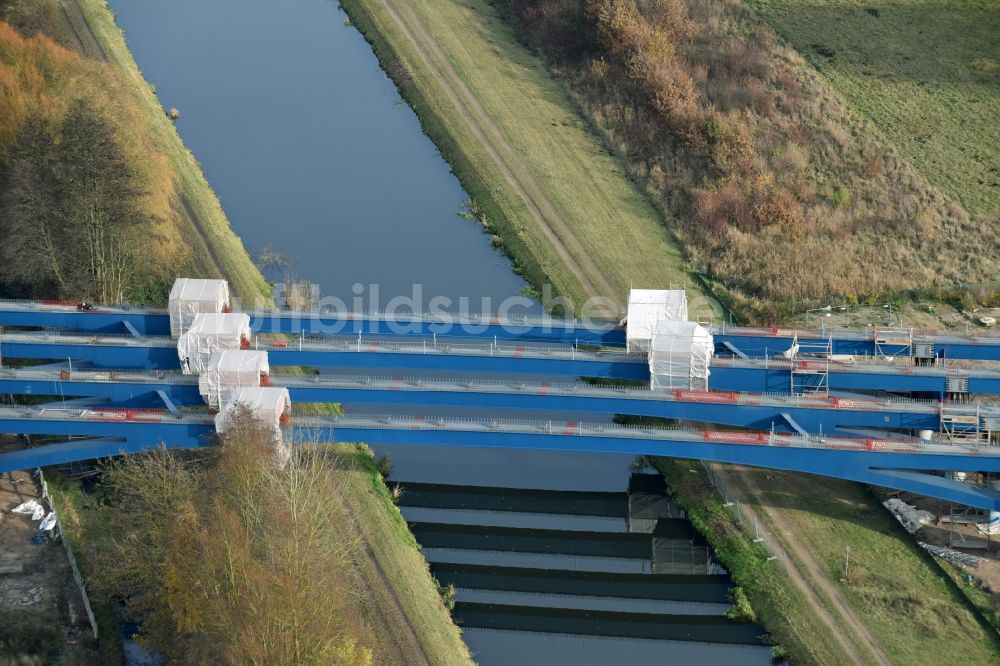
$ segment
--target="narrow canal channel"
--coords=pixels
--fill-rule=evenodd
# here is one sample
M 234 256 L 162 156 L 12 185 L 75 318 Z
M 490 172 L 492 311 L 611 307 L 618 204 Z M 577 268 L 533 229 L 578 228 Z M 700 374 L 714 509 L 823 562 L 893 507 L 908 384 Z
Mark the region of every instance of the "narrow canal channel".
M 518 295 L 525 284 L 477 226 L 458 217 L 466 195 L 375 58 L 369 46 L 332 0 L 172 0 L 168 2 L 110 1 L 138 63 L 166 107 L 180 108 L 179 131 L 202 165 L 234 227 L 252 255 L 266 247 L 291 259 L 294 274 L 320 285 L 321 293 L 350 303 L 361 293 L 365 307 L 385 307 L 393 297 L 411 297 L 419 283 L 423 298 L 447 296 L 458 310 L 464 296 L 471 311 L 495 310 L 504 298 Z M 647 547 L 627 534 L 626 517 L 583 510 L 538 511 L 559 496 L 542 492 L 517 505 L 404 506 L 407 519 L 420 525 L 424 536 L 446 546 L 425 549 L 436 573 L 457 583 L 459 606 L 470 617 L 463 635 L 480 664 L 614 664 L 641 660 L 678 663 L 769 663 L 769 650 L 759 645 L 669 641 L 626 629 L 616 632 L 614 618 L 599 613 L 637 612 L 654 625 L 669 625 L 671 615 L 705 616 L 700 636 L 710 636 L 725 602 L 718 592 L 726 577 L 715 574 L 691 599 L 631 594 L 625 576 L 649 573 L 652 559 L 634 554 Z M 383 447 L 393 460 L 394 478 L 412 484 L 451 484 L 562 491 L 564 504 L 574 505 L 586 493 L 625 494 L 632 458 L 616 455 L 404 447 Z M 574 538 L 538 530 L 574 531 L 600 541 L 601 533 L 614 535 L 608 554 L 620 546 L 630 553 L 623 557 L 592 557 L 564 547 L 563 552 L 536 553 L 539 534 L 564 545 Z M 548 608 L 534 624 L 526 612 L 505 619 L 495 606 Z M 575 612 L 594 616 L 600 629 L 574 633 Z M 546 570 L 570 571 L 570 594 Z M 604 576 L 605 593 L 579 593 L 595 583 L 588 575 Z M 450 530 L 446 526 L 465 524 L 476 533 Z M 508 540 L 494 547 L 503 529 Z

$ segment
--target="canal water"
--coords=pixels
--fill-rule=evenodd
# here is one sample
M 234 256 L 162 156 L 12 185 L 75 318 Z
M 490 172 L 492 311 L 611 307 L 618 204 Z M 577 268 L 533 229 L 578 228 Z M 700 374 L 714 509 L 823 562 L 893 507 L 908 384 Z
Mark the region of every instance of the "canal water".
M 459 217 L 466 195 L 365 42 L 332 0 L 169 0 L 109 0 L 134 56 L 165 107 L 179 108 L 178 130 L 203 167 L 235 230 L 253 256 L 265 247 L 290 259 L 294 275 L 318 284 L 322 294 L 349 302 L 361 294 L 366 308 L 383 309 L 393 297 L 412 297 L 417 283 L 420 301 L 439 295 L 452 300 L 454 310 L 495 311 L 503 299 L 519 295 L 525 284 L 478 226 Z M 392 459 L 395 478 L 411 481 L 558 490 L 623 491 L 629 481 L 630 456 L 424 447 L 383 447 Z M 769 663 L 765 648 L 469 629 L 463 634 L 479 664 L 601 664 L 668 659 L 676 663 Z M 573 524 L 548 517 L 541 526 L 574 529 Z M 636 607 L 637 612 L 649 611 L 648 604 Z M 523 309 L 538 311 L 537 303 Z

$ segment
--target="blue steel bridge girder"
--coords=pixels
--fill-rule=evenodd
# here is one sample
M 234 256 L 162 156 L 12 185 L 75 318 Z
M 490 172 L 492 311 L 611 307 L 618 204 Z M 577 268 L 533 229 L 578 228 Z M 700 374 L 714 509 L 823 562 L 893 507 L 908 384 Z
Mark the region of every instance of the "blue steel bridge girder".
M 650 455 L 735 464 L 820 475 L 910 492 L 982 509 L 1000 511 L 1000 492 L 948 479 L 920 471 L 965 471 L 1000 472 L 1000 456 L 983 457 L 870 452 L 679 441 L 543 434 L 471 432 L 354 428 L 295 430 L 296 441 L 305 442 L 325 441 L 363 441 L 370 444 L 463 446 Z
M 468 319 L 464 323 L 449 321 L 444 317 L 408 319 L 404 314 L 393 319 L 386 315 L 361 315 L 354 313 L 330 313 L 250 312 L 252 330 L 258 333 L 353 336 L 357 335 L 426 337 L 436 335 L 444 339 L 494 339 L 508 341 L 625 346 L 625 330 L 608 323 L 596 322 L 589 326 L 584 323 L 540 319 L 506 320 L 490 316 Z M 79 311 L 72 305 L 17 303 L 0 303 L 0 326 L 51 328 L 97 334 L 169 335 L 169 316 L 162 310 L 127 307 L 100 308 L 90 311 Z M 757 357 L 779 353 L 788 350 L 796 339 L 792 331 L 756 332 L 752 330 L 733 330 L 722 327 L 714 331 L 717 350 L 722 355 L 730 354 Z M 824 348 L 829 344 L 833 354 L 908 356 L 910 351 L 908 346 L 900 344 L 875 344 L 874 335 L 833 332 L 832 336 L 812 337 L 806 330 L 796 340 L 804 348 Z M 917 336 L 914 344 L 933 344 L 938 356 L 945 359 L 1000 360 L 1000 339 L 953 336 Z
M 544 320 L 504 321 L 489 317 L 464 323 L 455 323 L 432 317 L 425 321 L 392 320 L 384 317 L 335 314 L 268 312 L 250 312 L 252 330 L 257 333 L 354 336 L 359 335 L 429 337 L 436 335 L 444 339 L 496 339 L 500 341 L 511 341 L 614 346 L 625 346 L 625 331 L 619 327 L 602 324 L 588 327 L 581 323 L 554 321 L 547 325 Z M 0 326 L 49 328 L 97 334 L 118 334 L 127 333 L 138 336 L 170 335 L 169 316 L 163 311 L 137 309 L 133 311 L 118 308 L 78 311 L 71 306 L 61 310 L 43 306 L 36 309 L 16 307 L 0 303 Z
M 271 366 L 311 366 L 319 368 L 356 367 L 365 369 L 428 370 L 460 372 L 604 377 L 648 381 L 648 365 L 635 358 L 623 355 L 600 355 L 574 354 L 569 357 L 553 355 L 532 356 L 531 352 L 489 355 L 464 353 L 460 348 L 447 351 L 380 351 L 376 345 L 369 349 L 362 346 L 360 351 L 349 351 L 344 348 L 268 348 Z M 91 344 L 80 340 L 61 341 L 56 337 L 43 341 L 19 339 L 15 336 L 0 336 L 0 358 L 73 358 L 74 362 L 87 361 L 100 368 L 177 369 L 179 365 L 176 349 L 169 342 L 158 339 L 145 344 L 139 342 Z M 945 396 L 949 371 L 945 368 L 919 368 L 912 372 L 907 368 L 878 370 L 871 368 L 832 367 L 826 380 L 831 391 L 861 391 L 916 392 Z M 792 385 L 792 374 L 786 364 L 748 366 L 712 365 L 709 383 L 713 390 L 759 393 L 788 393 Z M 969 391 L 973 394 L 1000 393 L 1000 376 L 969 373 Z
M 604 414 L 623 414 L 674 419 L 764 430 L 821 434 L 851 434 L 852 429 L 863 428 L 907 431 L 931 429 L 940 431 L 940 411 L 931 409 L 915 410 L 904 407 L 880 409 L 815 407 L 808 403 L 742 404 L 737 400 L 657 399 L 648 391 L 634 391 L 629 394 L 596 395 L 555 393 L 540 386 L 524 390 L 497 391 L 407 387 L 392 382 L 381 386 L 366 386 L 360 382 L 346 385 L 286 380 L 276 385 L 287 387 L 294 403 L 334 403 L 437 407 L 453 407 Z M 197 384 L 192 380 L 179 384 L 177 380 L 158 382 L 82 380 L 49 381 L 0 377 L 0 394 L 78 396 L 107 399 L 120 406 L 156 408 L 164 406 L 174 412 L 177 406 L 203 405 Z
M 170 335 L 169 319 L 166 314 L 160 315 L 150 314 L 142 309 L 111 308 L 88 311 L 77 311 L 73 305 L 61 310 L 48 308 L 44 305 L 37 309 L 25 308 L 16 308 L 0 302 L 0 326 L 8 327 L 47 328 L 98 334 L 136 334 L 151 336 Z
M 295 427 L 288 430 L 290 441 L 301 443 L 332 441 L 380 444 L 433 445 L 548 450 L 580 453 L 595 452 L 653 455 L 739 464 L 789 471 L 811 473 L 914 492 L 988 510 L 1000 510 L 1000 494 L 945 479 L 933 479 L 920 471 L 961 471 L 1000 472 L 1000 456 L 810 448 L 671 439 L 668 431 L 659 439 L 628 436 L 624 434 L 580 435 L 572 425 L 562 425 L 553 432 L 536 432 L 472 429 L 444 429 L 415 425 L 408 429 L 372 421 L 361 425 L 331 421 L 308 427 Z M 112 421 L 60 420 L 47 418 L 0 418 L 0 431 L 87 437 L 89 441 L 42 446 L 0 455 L 0 472 L 43 465 L 68 463 L 126 453 L 135 453 L 163 444 L 170 448 L 194 448 L 212 443 L 214 430 L 211 420 Z M 113 438 L 120 441 L 93 441 L 102 438 Z

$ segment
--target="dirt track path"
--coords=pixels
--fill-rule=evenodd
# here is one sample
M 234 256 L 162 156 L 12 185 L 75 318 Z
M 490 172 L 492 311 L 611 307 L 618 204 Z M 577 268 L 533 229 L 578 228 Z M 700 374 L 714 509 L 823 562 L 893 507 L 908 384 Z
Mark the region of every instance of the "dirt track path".
M 730 490 L 742 495 L 742 508 L 750 518 L 772 526 L 772 531 L 779 535 L 783 545 L 795 559 L 786 558 L 787 569 L 793 582 L 800 589 L 809 605 L 852 660 L 857 664 L 874 663 L 889 666 L 892 662 L 847 601 L 842 592 L 831 580 L 809 550 L 796 538 L 794 529 L 787 522 L 779 511 L 770 512 L 763 504 L 764 496 L 751 474 L 747 474 L 718 465 L 713 465 L 714 472 L 721 477 Z M 821 596 L 829 600 L 838 615 L 867 650 L 865 654 L 859 653 L 857 646 L 847 640 L 833 615 L 823 602 Z M 753 496 L 761 503 L 757 506 L 752 506 L 745 496 Z
M 449 101 L 453 105 L 516 195 L 523 201 L 546 238 L 589 296 L 604 296 L 619 304 L 622 296 L 603 272 L 597 267 L 531 173 L 525 162 L 504 136 L 501 130 L 485 111 L 478 99 L 455 70 L 446 55 L 408 2 L 379 1 L 417 54 L 426 70 L 440 85 Z
M 355 575 L 372 602 L 371 606 L 374 611 L 375 621 L 379 626 L 376 633 L 381 639 L 383 647 L 387 648 L 395 659 L 392 663 L 402 666 L 429 666 L 430 662 L 405 611 L 371 547 L 365 532 L 348 503 L 342 495 L 334 493 L 351 534 L 346 539 L 359 545 L 358 557 L 351 558 Z M 345 483 L 359 483 L 356 479 L 345 479 Z

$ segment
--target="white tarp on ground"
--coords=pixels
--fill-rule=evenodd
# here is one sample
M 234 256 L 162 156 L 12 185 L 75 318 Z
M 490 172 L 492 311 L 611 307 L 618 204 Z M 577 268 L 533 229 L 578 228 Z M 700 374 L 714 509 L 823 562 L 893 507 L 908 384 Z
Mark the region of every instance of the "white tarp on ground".
M 172 337 L 177 338 L 187 331 L 198 313 L 222 313 L 230 307 L 230 298 L 227 280 L 215 279 L 200 279 L 178 278 L 175 282 L 170 293 L 168 307 Z
M 886 508 L 890 510 L 897 519 L 910 534 L 914 533 L 925 525 L 933 523 L 936 519 L 936 516 L 930 512 L 918 509 L 914 506 L 908 504 L 897 498 L 891 498 L 883 503 Z
M 227 349 L 214 351 L 206 366 L 199 376 L 199 391 L 206 403 L 213 409 L 220 409 L 230 401 L 234 389 L 244 387 L 259 387 L 262 383 L 262 374 L 265 378 L 269 373 L 268 355 L 266 351 L 245 350 L 233 350 Z
M 30 499 L 11 510 L 12 512 L 21 514 L 30 515 L 32 520 L 36 521 L 42 519 L 45 515 L 44 507 L 37 501 L 33 499 Z
M 682 289 L 665 290 L 631 289 L 629 293 L 627 316 L 625 320 L 627 351 L 632 352 L 648 351 L 655 325 L 662 320 L 677 321 L 687 321 L 688 315 L 686 292 Z
M 48 531 L 52 529 L 56 526 L 57 520 L 55 512 L 49 512 L 42 521 L 39 526 L 39 530 L 44 531 Z
M 184 374 L 202 374 L 215 351 L 229 349 L 240 349 L 243 342 L 250 342 L 250 317 L 243 313 L 198 313 L 194 318 L 189 329 L 178 339 L 177 346 L 181 368 Z
M 255 419 L 268 426 L 273 427 L 275 455 L 278 466 L 283 466 L 290 456 L 290 450 L 283 440 L 280 426 L 291 417 L 291 401 L 287 388 L 267 387 L 244 387 L 235 389 L 230 400 L 215 418 L 216 432 L 225 433 L 232 425 L 232 418 L 236 411 L 242 406 L 249 410 Z
M 708 330 L 694 322 L 661 320 L 655 326 L 650 343 L 649 354 L 649 364 L 652 389 L 667 389 L 708 390 L 709 367 L 714 351 L 713 337 Z

